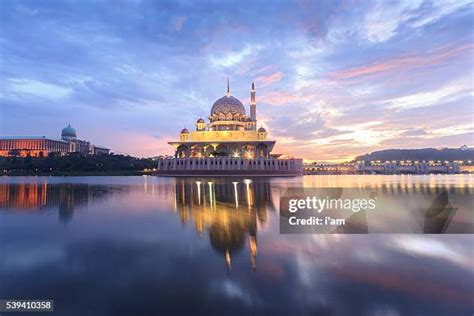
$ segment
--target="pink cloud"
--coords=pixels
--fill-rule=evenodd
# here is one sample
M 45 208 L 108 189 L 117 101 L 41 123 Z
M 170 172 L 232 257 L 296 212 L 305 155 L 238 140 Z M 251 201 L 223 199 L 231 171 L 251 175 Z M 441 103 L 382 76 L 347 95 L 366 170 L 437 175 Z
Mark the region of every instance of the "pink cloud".
M 255 70 L 254 72 L 255 74 L 259 74 L 271 71 L 275 71 L 276 69 L 276 65 L 268 65 L 264 66 Z
M 278 71 L 266 76 L 260 76 L 256 78 L 257 85 L 258 84 L 262 86 L 270 85 L 271 84 L 280 81 L 283 77 L 283 76 L 282 72 Z
M 273 105 L 281 105 L 294 102 L 298 102 L 302 101 L 302 97 L 299 96 L 295 94 L 292 94 L 281 91 L 276 91 L 268 93 L 262 95 L 258 97 L 258 102 L 260 102 Z
M 278 105 L 276 106 L 292 103 L 306 103 L 316 99 L 325 99 L 321 91 L 316 91 L 316 88 L 312 85 L 301 89 L 295 90 L 294 92 L 278 91 L 274 91 L 262 94 L 258 96 L 257 102 L 260 102 L 271 105 Z
M 443 62 L 448 59 L 461 55 L 468 51 L 472 50 L 474 48 L 474 44 L 469 43 L 459 46 L 445 46 L 429 51 L 424 54 L 416 54 L 401 56 L 382 62 L 378 62 L 368 65 L 341 70 L 330 73 L 329 77 L 336 80 L 345 80 L 355 78 L 361 76 L 365 76 L 376 75 L 382 73 L 396 72 L 402 70 L 420 67 L 428 65 L 435 65 Z

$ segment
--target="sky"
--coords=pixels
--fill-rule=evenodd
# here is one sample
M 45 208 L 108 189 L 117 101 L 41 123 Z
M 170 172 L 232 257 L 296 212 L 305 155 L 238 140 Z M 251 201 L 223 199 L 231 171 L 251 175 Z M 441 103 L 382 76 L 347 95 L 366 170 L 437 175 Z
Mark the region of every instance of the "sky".
M 0 135 L 43 135 L 59 138 L 61 129 L 69 123 L 77 130 L 78 137 L 111 148 L 114 152 L 146 157 L 174 153 L 168 141 L 177 140 L 182 127 L 192 128 L 199 117 L 207 118 L 214 101 L 225 94 L 226 78 L 230 77 L 231 93 L 248 107 L 251 82 L 255 82 L 257 93 L 257 120 L 277 142 L 274 153 L 321 161 L 342 161 L 377 150 L 394 148 L 455 147 L 474 144 L 473 104 L 474 18 L 473 2 L 460 0 L 428 1 L 415 0 L 401 1 L 153 1 L 22 1 L 2 0 L 0 4 Z

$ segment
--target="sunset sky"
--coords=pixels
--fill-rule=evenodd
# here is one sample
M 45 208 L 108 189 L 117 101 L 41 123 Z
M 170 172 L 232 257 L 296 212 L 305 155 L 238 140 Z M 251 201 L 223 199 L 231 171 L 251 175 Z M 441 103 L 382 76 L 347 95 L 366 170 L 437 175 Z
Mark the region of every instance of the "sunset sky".
M 390 148 L 453 147 L 474 144 L 473 110 L 474 14 L 472 1 L 425 1 L 222 1 L 201 2 L 191 1 L 9 1 L 0 1 L 0 135 L 43 135 L 59 138 L 61 129 L 69 123 L 77 129 L 79 138 L 109 147 L 115 152 L 141 156 L 171 154 L 173 149 L 165 142 L 176 139 L 183 126 L 191 130 L 199 117 L 206 118 L 214 101 L 225 94 L 225 81 L 229 76 L 233 95 L 248 107 L 250 85 L 254 80 L 257 91 L 257 113 L 259 121 L 278 142 L 274 152 L 317 160 L 342 160 L 373 151 Z

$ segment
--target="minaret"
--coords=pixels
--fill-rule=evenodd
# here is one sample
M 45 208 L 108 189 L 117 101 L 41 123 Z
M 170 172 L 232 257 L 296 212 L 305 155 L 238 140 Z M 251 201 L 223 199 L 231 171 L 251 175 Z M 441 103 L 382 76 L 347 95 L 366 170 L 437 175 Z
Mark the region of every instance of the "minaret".
M 231 96 L 230 88 L 229 79 L 227 76 L 227 93 L 226 94 L 228 97 Z
M 256 97 L 255 99 L 256 93 L 255 86 L 253 82 L 252 83 L 250 94 L 251 94 L 250 101 L 250 116 L 253 122 L 255 122 L 254 127 L 256 130 Z

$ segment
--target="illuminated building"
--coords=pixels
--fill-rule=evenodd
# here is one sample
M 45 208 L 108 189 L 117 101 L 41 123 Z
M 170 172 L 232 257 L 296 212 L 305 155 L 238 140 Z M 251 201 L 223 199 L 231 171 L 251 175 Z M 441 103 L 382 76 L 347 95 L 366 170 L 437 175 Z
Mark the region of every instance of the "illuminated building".
M 276 141 L 267 139 L 267 130 L 261 126 L 257 130 L 256 92 L 254 83 L 251 87 L 250 94 L 249 116 L 241 101 L 231 95 L 230 85 L 227 80 L 227 94 L 215 101 L 210 112 L 208 124 L 201 117 L 196 121 L 195 130 L 190 132 L 186 127 L 181 131 L 179 141 L 168 142 L 175 148 L 175 159 L 163 158 L 157 159 L 157 175 L 176 175 L 195 176 L 214 175 L 269 176 L 274 175 L 293 176 L 302 175 L 302 159 L 277 159 L 278 155 L 271 154 Z
M 227 94 L 215 101 L 211 109 L 208 124 L 201 117 L 196 121 L 195 130 L 190 132 L 185 127 L 180 134 L 180 140 L 176 142 L 169 142 L 175 149 L 175 158 L 204 157 L 219 157 L 226 156 L 230 157 L 261 158 L 269 158 L 276 141 L 267 139 L 267 132 L 265 128 L 261 127 L 257 129 L 256 98 L 256 91 L 253 82 L 250 91 L 250 115 L 247 115 L 246 110 L 241 101 L 231 95 L 229 83 L 227 80 Z
M 70 124 L 62 129 L 61 139 L 57 139 L 44 136 L 29 136 L 7 137 L 0 137 L 0 156 L 25 156 L 30 155 L 34 157 L 37 156 L 46 156 L 50 153 L 55 153 L 64 154 L 72 152 L 95 155 L 100 154 L 109 154 L 110 149 L 94 145 L 88 141 L 77 139 L 76 131 Z

